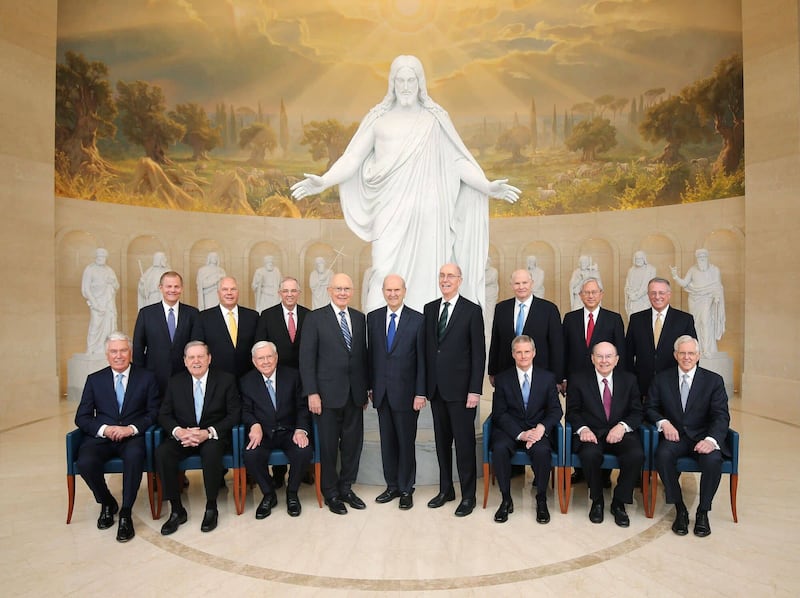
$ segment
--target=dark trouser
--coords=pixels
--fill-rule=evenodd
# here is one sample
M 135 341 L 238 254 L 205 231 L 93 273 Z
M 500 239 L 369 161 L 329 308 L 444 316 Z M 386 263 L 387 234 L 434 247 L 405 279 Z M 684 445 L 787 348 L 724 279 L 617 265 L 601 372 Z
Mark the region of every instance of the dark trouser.
M 180 442 L 171 437 L 157 447 L 156 452 L 157 467 L 163 490 L 163 497 L 168 500 L 176 500 L 180 498 L 181 487 L 179 483 L 179 462 L 185 458 L 194 455 L 199 455 L 201 459 L 205 492 L 207 501 L 216 501 L 223 473 L 223 457 L 227 448 L 227 442 L 216 440 L 209 440 L 196 447 L 182 447 Z
M 274 483 L 268 471 L 268 464 L 271 453 L 275 449 L 283 450 L 289 461 L 290 466 L 287 492 L 297 493 L 304 474 L 313 456 L 313 451 L 311 443 L 303 448 L 296 445 L 293 440 L 294 430 L 278 431 L 270 437 L 264 437 L 260 445 L 252 449 L 245 449 L 244 454 L 244 461 L 247 471 L 251 475 L 265 495 L 272 494 L 274 490 Z
M 696 442 L 681 436 L 678 442 L 668 441 L 661 436 L 655 455 L 656 467 L 665 487 L 666 503 L 675 504 L 682 501 L 682 495 L 677 468 L 677 459 L 681 457 L 693 457 L 698 463 L 701 471 L 699 509 L 710 512 L 713 499 L 720 483 L 723 457 L 720 450 L 715 450 L 708 454 L 700 454 L 693 451 Z
M 318 426 L 320 452 L 321 490 L 326 500 L 349 493 L 357 476 L 363 442 L 363 409 L 350 399 L 340 409 L 323 406 L 321 415 L 315 415 Z M 340 469 L 337 474 L 337 461 L 340 457 Z
M 388 489 L 403 492 L 412 492 L 414 488 L 416 470 L 415 443 L 419 412 L 412 409 L 408 410 L 396 410 L 391 407 L 387 398 L 383 396 L 383 401 L 377 410 L 380 434 L 382 464 Z
M 466 401 L 445 401 L 437 391 L 431 401 L 436 449 L 440 472 L 440 492 L 446 493 L 453 487 L 452 464 L 452 445 L 455 440 L 457 469 L 461 487 L 462 499 L 474 499 L 476 492 L 477 464 L 476 458 L 475 419 L 477 415 L 477 408 L 466 408 Z
M 85 437 L 80 445 L 77 462 L 81 475 L 99 504 L 113 504 L 114 499 L 108 488 L 103 471 L 105 463 L 112 458 L 119 457 L 123 462 L 123 487 L 122 508 L 132 508 L 136 498 L 141 481 L 146 455 L 144 436 L 140 434 L 126 439 L 119 442 L 115 442 L 105 438 L 97 438 Z
M 603 477 L 601 467 L 603 459 L 603 453 L 611 454 L 617 457 L 620 467 L 617 484 L 613 493 L 613 499 L 623 503 L 633 503 L 633 492 L 636 482 L 641 476 L 644 459 L 644 454 L 640 437 L 637 431 L 625 434 L 619 443 L 607 443 L 604 439 L 598 438 L 598 444 L 577 441 L 577 453 L 580 457 L 592 501 L 603 500 Z
M 537 491 L 537 497 L 546 497 L 551 469 L 551 448 L 548 437 L 544 437 L 529 448 L 525 448 L 526 443 L 512 438 L 503 431 L 495 428 L 492 433 L 492 465 L 499 489 L 504 499 L 510 499 L 511 459 L 517 450 L 524 450 L 530 458 L 534 474 Z

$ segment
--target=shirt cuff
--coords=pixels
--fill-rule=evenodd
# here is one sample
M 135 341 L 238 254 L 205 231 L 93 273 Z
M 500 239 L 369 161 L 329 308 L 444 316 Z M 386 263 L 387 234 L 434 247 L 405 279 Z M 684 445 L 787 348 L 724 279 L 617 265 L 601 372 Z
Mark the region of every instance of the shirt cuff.
M 220 438 L 219 437 L 216 430 L 213 426 L 209 426 L 207 429 L 209 433 L 210 434 L 209 439 L 217 440 Z
M 308 431 L 298 428 L 296 430 L 295 428 L 295 433 L 299 432 L 303 434 L 307 437 L 309 436 Z
M 102 424 L 99 428 L 97 432 L 96 437 L 101 438 L 105 437 L 104 433 L 107 427 L 107 425 L 106 424 Z
M 171 434 L 174 439 L 180 441 L 180 440 L 176 435 L 176 430 L 179 429 L 180 426 L 175 426 L 172 431 Z
M 139 430 L 138 429 L 135 425 L 131 424 L 129 424 L 129 426 L 133 431 L 133 435 L 135 436 L 139 434 Z
M 661 432 L 663 428 L 664 422 L 665 422 L 669 421 L 665 418 L 664 419 L 658 420 L 656 424 L 656 428 L 658 432 Z
M 629 433 L 633 431 L 633 429 L 624 422 L 620 420 L 619 424 L 621 424 L 624 428 L 626 433 Z
M 709 436 L 705 437 L 705 440 L 711 443 L 715 448 L 715 450 L 720 450 L 720 448 L 719 443 L 712 437 Z

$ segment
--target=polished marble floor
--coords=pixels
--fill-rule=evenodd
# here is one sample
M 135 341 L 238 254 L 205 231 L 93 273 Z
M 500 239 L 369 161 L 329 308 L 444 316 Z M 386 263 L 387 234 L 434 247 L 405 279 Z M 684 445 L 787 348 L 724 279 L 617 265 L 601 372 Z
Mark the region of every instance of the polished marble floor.
M 455 502 L 435 511 L 424 506 L 437 489 L 428 485 L 416 488 L 414 509 L 400 512 L 396 502 L 381 506 L 372 501 L 382 487 L 359 485 L 354 490 L 367 501 L 368 509 L 339 516 L 318 508 L 312 486 L 302 486 L 303 514 L 295 520 L 286 514 L 283 496 L 270 518 L 256 522 L 253 513 L 261 492 L 249 492 L 245 514 L 236 516 L 231 490 L 220 495 L 220 526 L 209 535 L 199 531 L 203 502 L 200 472 L 191 472 L 188 496 L 189 522 L 170 538 L 159 535 L 161 521 L 151 520 L 144 483 L 134 511 L 137 536 L 125 546 L 115 541 L 115 528 L 100 532 L 95 525 L 98 509 L 83 481 L 79 479 L 72 523 L 65 526 L 66 506 L 64 436 L 73 426 L 74 403 L 62 402 L 48 418 L 0 431 L 0 551 L 0 593 L 5 596 L 167 596 L 374 596 L 509 596 L 516 595 L 577 596 L 797 596 L 800 592 L 800 511 L 795 502 L 800 494 L 795 454 L 800 425 L 794 408 L 767 416 L 750 412 L 739 396 L 731 400 L 732 423 L 742 434 L 738 506 L 739 524 L 732 521 L 725 475 L 711 514 L 712 535 L 707 538 L 677 537 L 669 530 L 674 512 L 659 499 L 654 519 L 645 518 L 639 492 L 629 510 L 631 527 L 617 528 L 608 514 L 600 526 L 588 522 L 586 485 L 576 486 L 568 515 L 560 514 L 556 497 L 550 496 L 551 524 L 535 523 L 529 473 L 513 480 L 515 511 L 506 524 L 495 524 L 491 518 L 500 501 L 496 486 L 490 494 L 488 507 L 462 519 L 453 516 Z M 697 499 L 697 477 L 685 474 L 682 486 L 693 517 Z M 112 491 L 120 495 L 120 476 L 109 476 Z M 484 401 L 481 413 L 488 413 L 491 405 Z

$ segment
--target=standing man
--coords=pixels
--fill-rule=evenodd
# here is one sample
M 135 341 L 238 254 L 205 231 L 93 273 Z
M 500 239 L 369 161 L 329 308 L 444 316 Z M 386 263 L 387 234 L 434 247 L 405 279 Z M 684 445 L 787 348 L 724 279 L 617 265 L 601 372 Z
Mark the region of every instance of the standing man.
M 206 502 L 205 511 L 200 531 L 209 532 L 216 528 L 218 519 L 217 497 L 223 474 L 223 456 L 231 443 L 232 428 L 239 423 L 241 411 L 239 394 L 234 376 L 221 370 L 208 370 L 212 359 L 207 346 L 201 341 L 191 341 L 186 345 L 184 356 L 186 371 L 171 377 L 159 413 L 158 422 L 169 436 L 156 450 L 156 461 L 164 498 L 171 502 L 171 514 L 160 530 L 162 535 L 173 534 L 187 519 L 187 513 L 182 504 L 178 482 L 179 464 L 182 459 L 197 454 L 201 456 Z
M 173 270 L 162 274 L 159 285 L 163 301 L 142 308 L 138 313 L 133 336 L 133 363 L 153 371 L 157 379 L 161 397 L 165 392 L 169 378 L 185 370 L 183 354 L 186 343 L 198 337 L 199 312 L 195 307 L 179 302 L 184 287 L 181 275 Z
M 419 412 L 425 405 L 425 352 L 424 319 L 422 314 L 403 304 L 406 292 L 405 281 L 398 275 L 390 274 L 383 280 L 383 293 L 387 306 L 370 312 L 367 317 L 370 383 L 373 405 L 377 409 L 381 442 L 381 454 L 387 489 L 374 499 L 379 503 L 387 503 L 399 496 L 399 509 L 412 509 L 416 468 L 415 443 Z
M 493 519 L 499 523 L 507 521 L 509 513 L 513 513 L 513 503 L 510 492 L 511 458 L 517 450 L 522 449 L 526 451 L 531 461 L 536 483 L 536 521 L 544 525 L 551 520 L 547 505 L 547 490 L 551 469 L 552 430 L 560 420 L 563 413 L 558 396 L 555 377 L 550 371 L 532 366 L 536 352 L 533 340 L 524 334 L 512 340 L 511 352 L 516 366 L 500 373 L 495 379 L 495 388 L 492 409 L 492 445 L 493 467 L 502 496 L 501 504 Z
M 461 487 L 462 499 L 455 512 L 455 516 L 464 517 L 474 510 L 477 471 L 476 458 L 475 422 L 482 388 L 485 359 L 485 343 L 482 310 L 478 305 L 459 295 L 462 278 L 461 268 L 452 262 L 441 266 L 439 273 L 439 287 L 443 297 L 424 305 L 425 326 L 427 395 L 431 401 L 437 457 L 440 471 L 439 493 L 427 503 L 429 508 L 438 508 L 455 499 L 452 471 L 452 445 L 455 440 L 457 467 Z
M 723 380 L 718 374 L 697 366 L 700 354 L 700 346 L 697 340 L 685 334 L 674 342 L 674 356 L 678 365 L 656 375 L 648 393 L 645 405 L 647 418 L 663 436 L 656 449 L 655 462 L 659 475 L 664 483 L 667 503 L 676 505 L 676 516 L 671 530 L 678 535 L 688 535 L 688 510 L 683 501 L 676 464 L 678 458 L 691 455 L 698 461 L 701 471 L 699 503 L 696 514 L 694 534 L 703 538 L 711 533 L 707 512 L 711 510 L 712 501 L 720 482 L 723 457 L 731 456 L 726 440 L 730 419 L 727 396 Z
M 609 342 L 599 342 L 592 349 L 593 370 L 579 372 L 570 379 L 566 402 L 566 421 L 571 424 L 573 433 L 578 437 L 573 449 L 579 456 L 588 485 L 591 502 L 589 518 L 592 523 L 602 523 L 604 515 L 603 483 L 601 469 L 604 453 L 614 454 L 619 462 L 620 470 L 610 509 L 616 524 L 621 527 L 628 527 L 630 522 L 624 506 L 633 502 L 633 491 L 644 462 L 644 452 L 638 431 L 643 415 L 642 405 L 635 377 L 621 368 L 615 369 L 619 360 L 616 348 Z
M 687 335 L 697 338 L 693 315 L 670 306 L 671 291 L 670 282 L 663 278 L 655 277 L 648 284 L 648 298 L 652 308 L 632 314 L 630 318 L 626 338 L 626 350 L 627 368 L 637 376 L 640 393 L 644 398 L 656 373 L 675 367 L 676 363 L 673 354 L 673 345 L 678 336 Z
M 107 529 L 113 525 L 118 506 L 105 481 L 104 464 L 113 457 L 120 457 L 123 462 L 123 494 L 116 540 L 125 543 L 135 535 L 131 514 L 140 484 L 146 455 L 144 431 L 154 423 L 158 412 L 159 393 L 155 375 L 146 369 L 131 365 L 131 343 L 129 337 L 120 332 L 113 332 L 106 338 L 105 351 L 109 366 L 88 376 L 75 417 L 75 422 L 85 436 L 80 446 L 77 461 L 82 476 L 102 509 L 96 524 L 99 530 Z
M 556 305 L 549 301 L 534 296 L 532 290 L 533 281 L 528 270 L 520 269 L 513 272 L 510 281 L 515 297 L 498 303 L 495 310 L 488 360 L 488 374 L 493 385 L 495 375 L 514 366 L 514 360 L 508 348 L 515 337 L 523 334 L 532 338 L 537 349 L 537 366 L 551 371 L 558 381 L 562 381 L 564 370 L 563 364 L 564 354 L 560 314 Z
M 268 462 L 273 449 L 282 449 L 289 460 L 291 466 L 286 495 L 287 512 L 293 517 L 299 516 L 301 511 L 298 491 L 302 476 L 312 458 L 312 449 L 309 443 L 310 419 L 307 400 L 301 391 L 299 374 L 295 369 L 282 366 L 278 367 L 278 354 L 273 343 L 259 340 L 252 348 L 252 361 L 256 369 L 249 372 L 240 381 L 242 404 L 242 420 L 248 432 L 249 441 L 245 448 L 244 459 L 248 473 L 255 479 L 263 493 L 263 497 L 256 511 L 256 519 L 265 519 L 277 504 L 274 484 L 268 473 Z
M 331 303 L 313 311 L 307 316 L 300 348 L 300 371 L 303 389 L 308 396 L 309 409 L 316 417 L 320 442 L 321 489 L 330 511 L 336 514 L 347 514 L 346 503 L 355 509 L 364 509 L 367 505 L 351 490 L 357 476 L 363 441 L 363 411 L 367 402 L 368 381 L 367 368 L 366 321 L 364 314 L 348 306 L 353 294 L 353 282 L 347 274 L 337 273 L 332 277 L 328 290 Z M 337 462 L 340 458 L 341 466 L 337 474 Z

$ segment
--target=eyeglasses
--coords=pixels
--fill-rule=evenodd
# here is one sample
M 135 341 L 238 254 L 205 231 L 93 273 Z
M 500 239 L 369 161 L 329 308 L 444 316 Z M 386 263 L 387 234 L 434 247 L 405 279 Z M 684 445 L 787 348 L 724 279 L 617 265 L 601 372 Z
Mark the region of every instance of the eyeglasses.
M 690 351 L 688 352 L 676 352 L 676 354 L 679 358 L 692 357 L 696 356 L 699 353 Z
M 446 273 L 440 273 L 439 276 L 439 280 L 451 280 L 461 278 L 459 275 L 450 273 L 444 274 Z
M 334 286 L 333 291 L 337 293 L 351 293 L 353 289 L 350 287 L 335 287 Z
M 593 290 L 589 291 L 585 290 L 580 292 L 581 295 L 590 296 L 600 295 L 603 292 L 600 290 Z
M 299 294 L 301 291 L 298 289 L 280 289 L 279 293 L 280 292 L 286 294 Z

